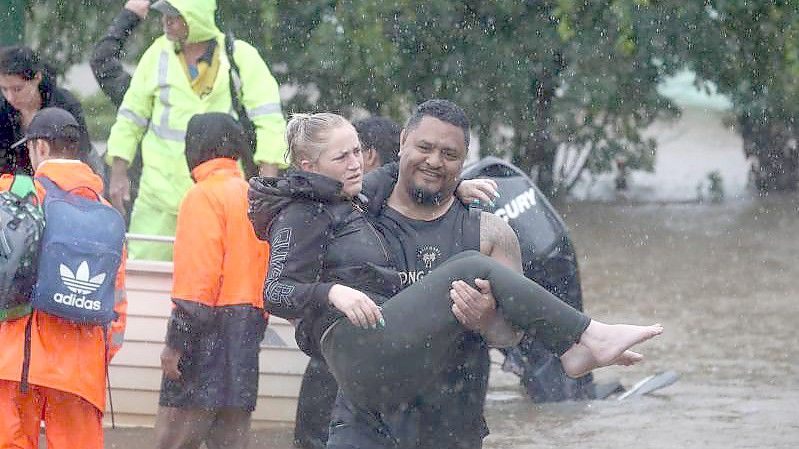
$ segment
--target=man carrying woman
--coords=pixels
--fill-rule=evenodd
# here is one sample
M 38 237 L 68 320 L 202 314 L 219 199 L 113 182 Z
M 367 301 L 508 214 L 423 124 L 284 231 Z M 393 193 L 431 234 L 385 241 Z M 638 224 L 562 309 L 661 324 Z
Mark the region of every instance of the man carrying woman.
M 642 357 L 627 348 L 661 333 L 661 326 L 608 325 L 590 320 L 517 272 L 520 261 L 518 243 L 512 230 L 501 220 L 486 219 L 481 226 L 481 250 L 491 258 L 472 250 L 461 253 L 403 290 L 400 274 L 394 268 L 391 251 L 381 235 L 365 217 L 366 201 L 360 194 L 362 183 L 362 159 L 359 138 L 347 120 L 333 114 L 296 115 L 289 124 L 287 136 L 291 160 L 296 171 L 281 179 L 260 178 L 250 185 L 251 218 L 258 236 L 270 239 L 273 253 L 265 291 L 265 309 L 281 317 L 301 320 L 297 329 L 298 345 L 307 352 L 324 355 L 344 395 L 363 416 L 372 416 L 378 430 L 382 414 L 406 404 L 427 388 L 448 362 L 455 344 L 468 329 L 460 322 L 462 311 L 456 302 L 470 296 L 467 284 L 495 297 L 499 313 L 477 326 L 482 335 L 490 334 L 506 321 L 518 329 L 533 333 L 561 357 L 566 371 L 576 377 L 596 367 L 613 363 L 632 364 Z M 447 210 L 466 154 L 468 120 L 445 120 L 425 115 L 415 123 L 409 123 L 403 136 L 399 185 L 411 187 L 401 199 L 396 188 L 388 204 L 401 214 L 410 200 L 441 206 L 428 219 Z M 410 140 L 413 128 L 431 124 L 433 131 L 427 137 Z

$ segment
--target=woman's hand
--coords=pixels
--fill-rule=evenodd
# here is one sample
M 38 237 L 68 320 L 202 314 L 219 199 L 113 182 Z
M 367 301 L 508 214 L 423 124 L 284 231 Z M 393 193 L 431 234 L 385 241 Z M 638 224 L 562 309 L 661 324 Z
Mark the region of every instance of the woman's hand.
M 370 327 L 375 329 L 379 325 L 384 326 L 385 322 L 380 309 L 374 302 L 374 301 L 361 291 L 340 284 L 336 284 L 329 290 L 328 299 L 333 306 L 346 315 L 350 322 L 355 325 L 366 329 Z
M 464 180 L 459 184 L 455 193 L 458 198 L 463 204 L 468 205 L 475 203 L 487 204 L 494 208 L 494 200 L 499 197 L 496 181 L 489 179 L 480 178 L 478 179 Z

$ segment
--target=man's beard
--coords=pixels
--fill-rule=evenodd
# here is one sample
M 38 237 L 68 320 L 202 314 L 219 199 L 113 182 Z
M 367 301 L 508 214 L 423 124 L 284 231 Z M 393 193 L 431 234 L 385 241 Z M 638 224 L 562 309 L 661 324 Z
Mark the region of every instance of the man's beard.
M 454 193 L 454 189 L 446 188 L 436 191 L 430 191 L 412 184 L 408 188 L 408 192 L 411 198 L 418 204 L 426 206 L 437 206 L 442 204 L 449 197 Z

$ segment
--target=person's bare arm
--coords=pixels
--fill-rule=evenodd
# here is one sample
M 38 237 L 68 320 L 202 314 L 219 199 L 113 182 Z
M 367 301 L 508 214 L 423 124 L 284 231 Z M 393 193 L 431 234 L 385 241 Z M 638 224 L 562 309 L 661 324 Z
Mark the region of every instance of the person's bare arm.
M 453 300 L 453 312 L 461 323 L 466 327 L 481 334 L 492 347 L 506 347 L 515 346 L 521 340 L 523 333 L 513 328 L 496 310 L 496 302 L 491 292 L 490 283 L 485 280 L 476 280 L 477 290 L 464 282 L 454 285 L 450 295 Z M 520 247 L 515 233 L 505 221 L 492 214 L 483 212 L 481 216 L 480 235 L 481 240 L 480 245 L 481 252 L 493 258 L 521 274 L 522 268 Z
M 480 236 L 481 240 L 480 245 L 480 251 L 517 272 L 522 274 L 522 262 L 520 246 L 517 236 L 511 227 L 501 218 L 493 214 L 483 212 L 481 215 Z

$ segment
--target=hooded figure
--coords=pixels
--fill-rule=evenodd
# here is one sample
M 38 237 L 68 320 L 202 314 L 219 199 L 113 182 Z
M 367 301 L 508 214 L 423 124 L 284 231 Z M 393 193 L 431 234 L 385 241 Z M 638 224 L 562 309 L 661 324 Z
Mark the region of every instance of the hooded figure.
M 141 58 L 119 110 L 108 141 L 107 161 L 112 167 L 110 187 L 112 203 L 123 210 L 130 190 L 126 170 L 141 145 L 143 165 L 139 194 L 133 206 L 129 231 L 136 234 L 174 236 L 179 203 L 192 183 L 185 156 L 185 138 L 187 125 L 192 115 L 209 112 L 231 113 L 234 109 L 231 91 L 235 91 L 256 131 L 256 149 L 253 160 L 262 166 L 284 167 L 285 144 L 283 138 L 285 123 L 281 110 L 278 85 L 257 50 L 245 42 L 236 40 L 233 44 L 233 60 L 239 65 L 240 89 L 235 81 L 231 84 L 231 64 L 225 47 L 225 37 L 214 23 L 216 0 L 161 0 L 152 6 L 161 13 L 165 34 L 155 40 Z M 130 245 L 130 256 L 137 259 L 172 260 L 172 249 L 168 244 L 132 241 Z
M 255 407 L 258 394 L 259 353 L 267 322 L 264 312 L 262 292 L 269 256 L 269 245 L 257 238 L 247 216 L 247 185 L 235 161 L 244 146 L 243 129 L 226 113 L 208 113 L 194 116 L 188 123 L 186 142 L 186 159 L 196 184 L 189 190 L 180 207 L 174 251 L 174 276 L 171 296 L 173 305 L 161 359 L 163 373 L 155 431 L 158 448 L 199 447 L 203 440 L 209 448 L 237 449 L 247 447 L 251 414 Z

